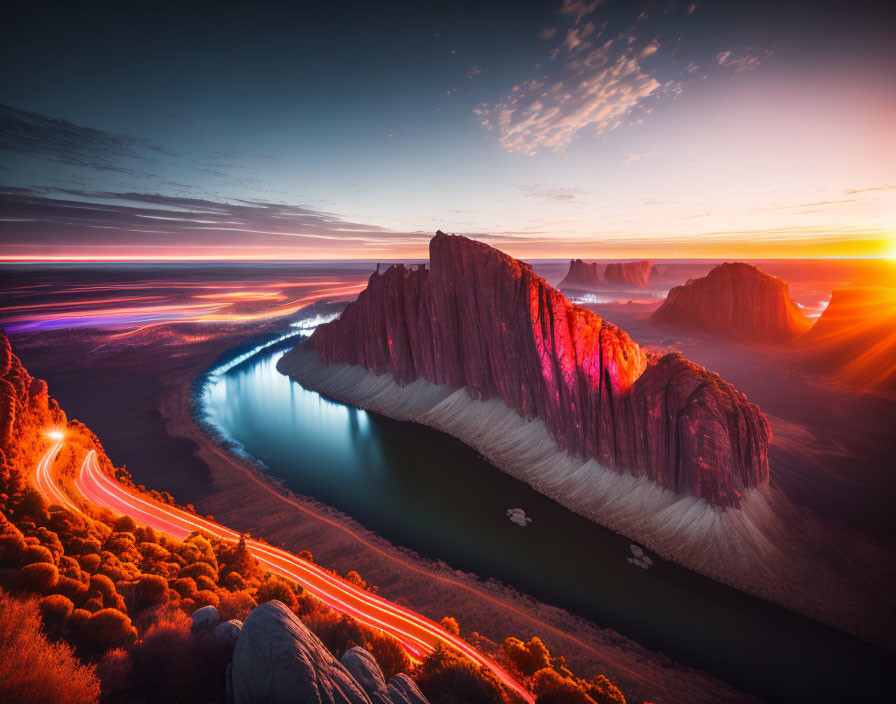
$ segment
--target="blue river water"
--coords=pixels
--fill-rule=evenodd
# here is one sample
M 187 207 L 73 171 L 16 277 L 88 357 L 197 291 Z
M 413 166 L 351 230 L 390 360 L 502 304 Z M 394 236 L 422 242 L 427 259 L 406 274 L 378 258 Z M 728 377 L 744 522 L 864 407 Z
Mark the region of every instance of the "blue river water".
M 293 337 L 240 356 L 209 374 L 199 389 L 205 421 L 298 493 L 314 497 L 342 511 L 393 543 L 485 578 L 493 578 L 619 632 L 686 665 L 698 667 L 744 691 L 774 702 L 888 701 L 885 674 L 894 664 L 892 655 L 842 633 L 749 596 L 655 557 L 647 570 L 631 562 L 631 541 L 567 510 L 495 468 L 462 443 L 435 430 L 410 423 L 399 422 L 325 399 L 277 372 L 276 360 L 302 337 L 296 330 Z M 532 520 L 524 526 L 508 518 L 508 509 L 520 509 Z

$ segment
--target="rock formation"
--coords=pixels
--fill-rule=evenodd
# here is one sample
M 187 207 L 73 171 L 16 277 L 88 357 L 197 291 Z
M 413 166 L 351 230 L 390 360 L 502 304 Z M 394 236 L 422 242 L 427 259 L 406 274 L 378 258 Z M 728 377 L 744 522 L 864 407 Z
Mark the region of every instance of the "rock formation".
M 572 259 L 570 263 L 568 271 L 565 277 L 558 285 L 560 289 L 567 290 L 582 290 L 586 291 L 598 289 L 604 282 L 604 278 L 598 263 L 587 263 L 580 259 Z
M 574 291 L 591 291 L 598 290 L 607 285 L 641 288 L 645 288 L 654 272 L 655 268 L 651 261 L 608 263 L 602 273 L 599 263 L 587 263 L 580 259 L 572 259 L 568 271 L 564 279 L 557 285 L 561 290 Z
M 341 663 L 335 659 L 317 637 L 280 601 L 271 601 L 257 607 L 249 614 L 237 638 L 232 661 L 227 670 L 226 690 L 230 704 L 293 704 L 297 702 L 328 704 L 429 704 L 414 682 L 407 675 L 397 674 L 387 684 L 377 663 L 369 652 L 357 646 L 344 653 Z
M 678 355 L 648 356 L 625 332 L 585 308 L 574 305 L 534 273 L 531 267 L 479 242 L 439 232 L 430 243 L 430 268 L 395 266 L 371 276 L 366 290 L 334 322 L 318 327 L 312 337 L 282 358 L 277 368 L 288 374 L 303 350 L 311 350 L 326 364 L 341 363 L 392 376 L 401 386 L 421 378 L 447 389 L 465 388 L 471 398 L 482 401 L 498 398 L 523 418 L 540 418 L 557 447 L 575 457 L 594 458 L 600 465 L 649 480 L 676 493 L 701 498 L 719 507 L 738 506 L 743 489 L 767 483 L 769 426 L 761 411 L 728 383 Z
M 371 704 L 371 700 L 349 673 L 293 613 L 278 600 L 259 605 L 248 616 L 237 640 L 230 671 L 230 683 L 234 704 L 290 704 L 296 702 L 318 702 L 330 704 Z
M 896 392 L 896 288 L 867 286 L 835 290 L 827 307 L 811 329 L 796 341 L 797 349 L 813 367 L 833 375 L 843 383 L 869 389 L 887 392 Z
M 790 298 L 786 284 L 776 277 L 769 275 L 752 265 L 737 262 L 722 264 L 711 270 L 707 276 L 689 281 L 672 289 L 662 306 L 651 317 L 652 321 L 679 329 L 737 340 L 764 343 L 784 343 L 808 330 L 810 323 Z
M 635 262 L 610 263 L 605 266 L 604 277 L 607 283 L 624 286 L 640 288 L 646 288 L 649 280 L 654 270 L 654 265 L 649 261 L 639 261 Z

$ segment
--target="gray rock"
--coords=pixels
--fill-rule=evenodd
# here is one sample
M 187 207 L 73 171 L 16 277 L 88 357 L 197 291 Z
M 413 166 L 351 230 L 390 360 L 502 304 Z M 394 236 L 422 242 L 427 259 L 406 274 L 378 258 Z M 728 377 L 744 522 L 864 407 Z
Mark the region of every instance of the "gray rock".
M 232 663 L 228 663 L 225 672 L 225 692 L 227 704 L 235 704 L 234 699 L 232 681 Z
M 195 633 L 203 631 L 207 632 L 211 632 L 219 625 L 220 621 L 218 613 L 214 606 L 209 605 L 194 611 L 191 617 L 192 621 L 191 631 Z
M 216 637 L 230 642 L 235 644 L 243 624 L 243 622 L 234 618 L 233 620 L 221 623 L 213 629 L 212 634 Z
M 349 673 L 285 605 L 277 600 L 259 606 L 252 611 L 244 623 L 237 640 L 232 661 L 231 677 L 234 704 L 371 704 L 371 700 Z
M 359 647 L 353 647 L 342 656 L 341 663 L 361 686 L 374 704 L 392 704 L 384 677 L 378 664 L 372 655 L 366 649 Z
M 403 673 L 398 673 L 389 680 L 387 688 L 392 704 L 429 704 L 429 702 L 419 689 L 415 682 L 407 675 Z

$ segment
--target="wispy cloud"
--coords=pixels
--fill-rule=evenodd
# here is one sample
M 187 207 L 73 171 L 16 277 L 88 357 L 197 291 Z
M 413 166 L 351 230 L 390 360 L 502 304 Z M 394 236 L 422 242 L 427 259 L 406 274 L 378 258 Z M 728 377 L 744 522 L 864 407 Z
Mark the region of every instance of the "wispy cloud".
M 884 185 L 880 186 L 876 186 L 856 189 L 843 189 L 843 195 L 852 195 L 871 192 L 887 191 L 896 190 L 896 186 L 892 185 Z
M 604 36 L 609 23 L 598 15 L 598 3 L 579 0 L 565 0 L 559 12 L 573 21 L 550 53 L 552 63 L 542 75 L 513 87 L 509 93 L 492 104 L 482 104 L 475 110 L 480 122 L 487 130 L 496 133 L 498 142 L 504 150 L 532 155 L 542 150 L 563 151 L 583 131 L 602 136 L 622 125 L 645 100 L 662 93 L 677 91 L 677 83 L 659 80 L 641 63 L 661 49 L 657 37 L 638 39 L 633 26 L 614 36 Z M 642 12 L 635 25 L 648 16 Z M 542 37 L 549 38 L 554 34 L 542 31 Z
M 578 201 L 581 196 L 587 193 L 585 189 L 574 187 L 566 187 L 556 186 L 545 183 L 537 183 L 535 184 L 513 184 L 515 188 L 521 191 L 528 196 L 560 202 L 567 203 Z
M 136 161 L 146 163 L 154 161 L 156 156 L 176 156 L 173 152 L 150 141 L 122 132 L 106 131 L 72 123 L 68 121 L 18 109 L 10 106 L 0 105 L 0 151 L 34 156 L 69 165 L 130 174 L 140 173 L 131 162 Z
M 323 241 L 335 252 L 353 247 L 387 245 L 400 241 L 406 245 L 429 240 L 423 233 L 401 232 L 346 220 L 336 214 L 293 205 L 256 201 L 219 202 L 201 198 L 174 197 L 156 194 L 79 191 L 72 189 L 44 189 L 0 188 L 0 250 L 7 255 L 23 249 L 94 247 L 114 249 L 138 247 L 207 247 L 213 250 L 228 247 L 249 251 L 266 248 L 295 249 L 312 248 Z
M 754 69 L 760 65 L 760 57 L 748 53 L 741 56 L 736 56 L 730 51 L 725 51 L 718 54 L 716 58 L 719 66 L 732 69 L 735 74 Z
M 623 162 L 627 164 L 640 160 L 649 158 L 659 154 L 660 153 L 657 149 L 653 151 L 639 153 L 629 152 L 624 155 Z

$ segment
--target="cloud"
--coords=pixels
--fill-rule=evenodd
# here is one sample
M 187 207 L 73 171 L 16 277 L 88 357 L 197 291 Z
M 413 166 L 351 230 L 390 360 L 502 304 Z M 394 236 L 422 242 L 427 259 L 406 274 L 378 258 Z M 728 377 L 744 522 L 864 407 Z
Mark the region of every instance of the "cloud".
M 647 18 L 642 12 L 633 24 L 614 37 L 604 37 L 609 21 L 594 15 L 599 3 L 579 0 L 565 0 L 559 14 L 574 18 L 559 44 L 548 54 L 555 65 L 547 73 L 513 87 L 510 92 L 493 103 L 483 103 L 474 110 L 482 126 L 496 135 L 497 143 L 507 151 L 533 155 L 543 150 L 564 151 L 580 133 L 587 131 L 594 135 L 604 135 L 630 120 L 633 112 L 648 98 L 679 89 L 676 82 L 662 82 L 642 67 L 641 60 L 659 52 L 660 44 L 656 38 L 638 40 L 633 27 Z
M 157 156 L 178 156 L 172 152 L 147 140 L 122 132 L 105 131 L 75 124 L 68 121 L 18 109 L 0 104 L 0 151 L 35 156 L 68 165 L 129 174 L 143 173 L 125 164 L 129 159 L 146 163 L 154 161 Z
M 463 79 L 472 79 L 481 74 L 485 71 L 485 68 L 480 66 L 475 66 L 472 68 L 463 75 Z
M 627 164 L 640 160 L 652 157 L 660 153 L 657 149 L 653 151 L 641 153 L 636 153 L 630 152 L 626 154 L 623 159 L 623 162 Z
M 543 183 L 538 183 L 534 184 L 513 184 L 514 187 L 522 191 L 525 195 L 538 198 L 547 199 L 559 202 L 570 203 L 579 201 L 579 197 L 588 192 L 584 189 L 575 187 L 561 187 Z
M 352 247 L 394 244 L 397 240 L 405 245 L 428 241 L 429 234 L 401 232 L 345 220 L 338 215 L 299 206 L 258 201 L 221 202 L 200 198 L 177 197 L 155 194 L 84 191 L 72 189 L 27 189 L 2 187 L 0 193 L 0 252 L 8 255 L 24 248 L 35 250 L 42 246 L 71 249 L 79 247 L 105 247 L 116 249 L 136 247 L 233 248 L 248 250 L 261 248 L 310 249 L 327 240 L 327 248 L 335 252 Z
M 896 190 L 896 186 L 892 185 L 885 185 L 881 186 L 876 186 L 857 189 L 843 189 L 843 195 L 853 195 L 863 193 L 882 191 Z
M 741 57 L 733 57 L 733 52 L 729 51 L 725 51 L 718 54 L 716 58 L 718 65 L 724 68 L 732 68 L 735 74 L 754 69 L 760 65 L 760 58 L 747 54 Z

